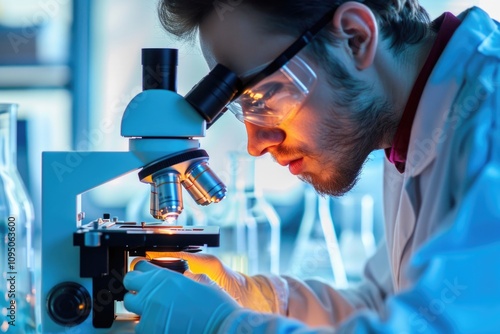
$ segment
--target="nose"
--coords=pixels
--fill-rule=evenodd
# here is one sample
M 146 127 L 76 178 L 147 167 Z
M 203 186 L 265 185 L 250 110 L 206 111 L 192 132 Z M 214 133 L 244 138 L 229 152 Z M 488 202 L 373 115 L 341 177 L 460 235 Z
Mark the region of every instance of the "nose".
M 275 128 L 263 127 L 247 122 L 244 123 L 246 128 L 248 139 L 248 144 L 247 149 L 249 154 L 253 156 L 260 156 L 266 153 L 269 147 L 273 146 L 278 145 L 284 141 L 286 136 L 285 132 L 279 128 Z

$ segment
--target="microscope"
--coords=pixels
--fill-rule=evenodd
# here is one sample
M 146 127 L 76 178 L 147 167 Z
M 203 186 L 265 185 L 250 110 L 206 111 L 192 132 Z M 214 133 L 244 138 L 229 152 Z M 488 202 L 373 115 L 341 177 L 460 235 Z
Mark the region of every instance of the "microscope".
M 144 256 L 147 251 L 199 251 L 201 246 L 215 247 L 219 246 L 219 228 L 215 226 L 176 226 L 175 221 L 183 210 L 182 187 L 201 205 L 215 204 L 225 197 L 226 187 L 208 166 L 208 155 L 200 146 L 198 138 L 205 136 L 206 130 L 221 116 L 226 104 L 232 99 L 242 84 L 237 76 L 222 65 L 218 65 L 183 97 L 176 93 L 177 49 L 142 49 L 143 91 L 131 100 L 122 116 L 121 135 L 129 139 L 129 151 L 105 152 L 94 151 L 42 152 L 42 195 L 41 290 L 37 293 L 41 301 L 37 313 L 41 321 L 36 331 L 43 333 L 133 333 L 138 317 L 133 314 L 118 314 L 115 306 L 127 292 L 122 283 L 128 269 L 129 257 Z M 81 195 L 95 187 L 137 170 L 139 181 L 148 184 L 151 189 L 150 211 L 156 222 L 124 222 L 105 213 L 100 217 L 87 218 L 81 204 Z

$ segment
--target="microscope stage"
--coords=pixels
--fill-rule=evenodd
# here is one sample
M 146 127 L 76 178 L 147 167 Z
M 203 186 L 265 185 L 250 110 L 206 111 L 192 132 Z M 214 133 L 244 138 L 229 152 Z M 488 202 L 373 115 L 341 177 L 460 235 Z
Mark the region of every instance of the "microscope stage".
M 190 251 L 197 250 L 197 247 L 202 246 L 215 247 L 219 246 L 219 227 L 215 226 L 183 226 L 164 224 L 158 224 L 129 222 L 106 220 L 100 219 L 83 226 L 74 233 L 74 245 L 84 247 L 118 247 L 133 251 L 138 248 L 149 251 Z

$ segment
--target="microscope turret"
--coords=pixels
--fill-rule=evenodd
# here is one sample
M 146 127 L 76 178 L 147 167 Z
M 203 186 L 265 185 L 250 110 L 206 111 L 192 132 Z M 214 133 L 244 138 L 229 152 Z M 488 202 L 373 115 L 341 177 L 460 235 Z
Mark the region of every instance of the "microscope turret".
M 108 215 L 85 222 L 85 214 L 81 207 L 80 194 L 130 172 L 139 171 L 139 180 L 151 186 L 151 215 L 160 220 L 174 221 L 182 211 L 182 187 L 202 206 L 224 199 L 226 187 L 208 166 L 208 154 L 200 148 L 199 140 L 238 90 L 240 82 L 234 74 L 219 64 L 184 97 L 176 94 L 177 49 L 143 49 L 143 91 L 131 100 L 122 116 L 121 135 L 129 139 L 129 150 L 121 152 L 44 152 L 42 158 L 42 261 L 41 310 L 42 316 L 41 333 L 74 333 L 132 333 L 137 318 L 120 317 L 115 311 L 115 301 L 121 301 L 126 292 L 122 280 L 128 269 L 129 256 L 144 256 L 147 251 L 176 251 L 197 249 L 201 246 L 217 247 L 219 243 L 219 229 L 213 226 L 186 227 L 169 224 L 121 221 Z

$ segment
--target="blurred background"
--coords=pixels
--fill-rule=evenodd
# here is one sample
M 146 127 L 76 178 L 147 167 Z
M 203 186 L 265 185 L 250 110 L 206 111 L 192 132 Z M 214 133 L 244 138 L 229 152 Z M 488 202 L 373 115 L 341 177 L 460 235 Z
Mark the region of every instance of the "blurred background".
M 179 48 L 178 91 L 182 96 L 209 71 L 197 44 L 182 43 L 167 35 L 159 25 L 156 12 L 157 0 L 0 0 L 0 103 L 14 102 L 20 105 L 20 121 L 18 125 L 18 162 L 20 171 L 32 197 L 38 217 L 40 217 L 40 152 L 50 150 L 94 150 L 105 151 L 126 150 L 128 143 L 119 133 L 122 113 L 131 98 L 141 91 L 141 48 Z M 282 272 L 289 268 L 291 250 L 305 215 L 316 215 L 317 208 L 310 211 L 305 207 L 307 188 L 284 168 L 264 157 L 256 160 L 256 187 L 261 190 L 264 198 L 277 212 L 281 221 L 282 251 Z M 136 220 L 148 210 L 146 198 L 150 187 L 137 181 L 137 173 L 132 173 L 85 194 L 83 206 L 88 217 L 97 217 L 108 211 L 113 216 Z M 245 151 L 246 141 L 244 126 L 233 117 L 227 116 L 221 118 L 207 133 L 207 137 L 202 139 L 202 146 L 210 153 L 212 169 L 227 183 L 231 173 L 228 151 Z M 377 244 L 383 231 L 381 212 L 381 154 L 374 154 L 365 169 L 361 180 L 352 194 L 361 198 L 368 194 L 367 214 L 371 216 L 369 228 Z M 421 2 L 434 19 L 446 10 L 456 14 L 473 5 L 480 6 L 496 18 L 500 19 L 500 6 L 496 0 L 426 0 Z M 328 200 L 331 216 L 336 220 L 335 207 L 347 205 L 339 200 Z M 340 222 L 335 224 L 335 230 L 341 237 L 343 229 Z

